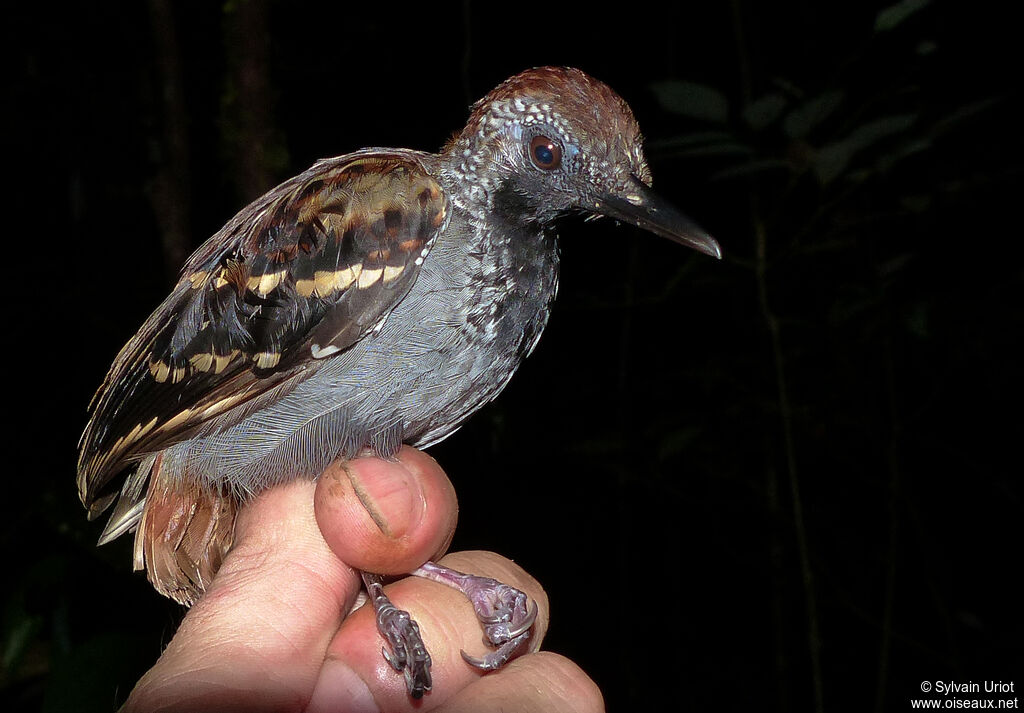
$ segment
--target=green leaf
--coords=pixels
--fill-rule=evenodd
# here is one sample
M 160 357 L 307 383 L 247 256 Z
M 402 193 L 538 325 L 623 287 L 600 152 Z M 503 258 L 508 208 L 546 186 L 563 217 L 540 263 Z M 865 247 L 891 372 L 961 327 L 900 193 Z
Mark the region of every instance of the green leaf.
M 853 143 L 859 148 L 863 148 L 875 143 L 880 139 L 900 133 L 910 128 L 917 120 L 917 114 L 900 114 L 886 116 L 869 122 L 858 127 L 851 132 L 847 140 Z
M 830 182 L 842 174 L 855 154 L 885 138 L 904 132 L 912 126 L 917 119 L 917 114 L 903 114 L 884 117 L 864 124 L 856 128 L 843 140 L 823 146 L 815 155 L 815 171 L 823 184 Z
M 646 142 L 645 147 L 650 154 L 660 151 L 671 150 L 735 141 L 735 136 L 731 132 L 715 130 L 711 131 L 689 132 L 662 139 L 657 139 Z
M 672 156 L 700 157 L 750 155 L 754 152 L 750 146 L 735 141 L 703 145 L 684 149 L 678 149 L 671 152 Z
M 906 210 L 912 213 L 924 213 L 932 208 L 934 202 L 931 196 L 926 194 L 915 194 L 903 196 L 899 201 L 901 206 Z
M 891 31 L 911 16 L 931 3 L 930 0 L 902 0 L 882 10 L 876 15 L 874 30 L 878 32 Z
M 692 132 L 668 138 L 647 143 L 647 153 L 649 157 L 655 157 L 670 156 L 674 157 L 687 156 L 714 156 L 751 155 L 754 151 L 753 147 L 736 139 L 734 135 L 725 131 L 705 131 L 703 132 Z
M 928 337 L 930 333 L 930 306 L 928 302 L 922 301 L 918 301 L 903 309 L 903 320 L 907 331 L 919 338 L 924 339 Z
M 723 93 L 710 86 L 683 80 L 667 80 L 653 83 L 651 87 L 658 101 L 666 111 L 700 120 L 720 123 L 724 123 L 728 117 L 728 101 Z
M 842 103 L 846 94 L 840 90 L 830 90 L 804 102 L 789 113 L 783 121 L 783 130 L 789 138 L 803 138 L 837 109 Z
M 955 128 L 963 122 L 974 119 L 977 115 L 982 114 L 1003 102 L 1003 97 L 989 97 L 978 101 L 960 106 L 932 126 L 929 133 L 932 137 L 937 137 Z
M 10 622 L 4 637 L 2 656 L 2 668 L 6 671 L 12 670 L 20 660 L 42 627 L 42 623 L 39 617 L 32 617 L 20 611 L 14 621 Z
M 725 180 L 773 171 L 782 170 L 788 171 L 792 169 L 789 163 L 780 159 L 763 159 L 751 161 L 718 171 L 710 176 L 711 181 Z
M 929 139 L 923 138 L 915 138 L 896 147 L 896 149 L 879 158 L 877 162 L 878 168 L 883 171 L 888 171 L 897 163 L 910 156 L 922 153 L 932 148 L 932 143 Z
M 781 93 L 775 92 L 761 97 L 745 107 L 743 111 L 743 119 L 753 130 L 761 130 L 774 123 L 780 118 L 788 103 L 787 98 Z
M 661 438 L 658 450 L 658 461 L 665 461 L 687 451 L 695 445 L 700 442 L 700 438 L 703 432 L 701 428 L 695 427 L 684 427 L 669 433 Z

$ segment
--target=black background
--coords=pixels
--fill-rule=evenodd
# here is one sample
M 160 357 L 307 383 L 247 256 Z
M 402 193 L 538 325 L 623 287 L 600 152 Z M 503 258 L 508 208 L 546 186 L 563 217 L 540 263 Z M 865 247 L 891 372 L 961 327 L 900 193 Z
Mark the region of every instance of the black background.
M 904 2 L 905 20 L 868 3 L 749 2 L 582 4 L 205 3 L 155 1 L 38 5 L 4 21 L 6 208 L 4 369 L 9 395 L 3 525 L 3 653 L 0 705 L 4 710 L 111 710 L 158 655 L 182 615 L 130 570 L 130 542 L 94 548 L 101 525 L 85 521 L 74 487 L 75 446 L 90 397 L 116 353 L 167 292 L 177 269 L 160 246 L 176 219 L 190 251 L 260 191 L 326 157 L 370 145 L 435 149 L 464 123 L 468 105 L 510 74 L 541 64 L 575 65 L 615 87 L 633 107 L 646 134 L 656 188 L 718 237 L 726 256 L 720 263 L 625 226 L 569 219 L 562 227 L 563 287 L 545 337 L 502 396 L 433 452 L 460 493 L 461 518 L 453 549 L 489 548 L 513 558 L 541 580 L 551 596 L 552 624 L 545 646 L 574 659 L 598 682 L 611 709 L 907 710 L 922 681 L 1023 681 L 1021 613 L 1021 285 L 1019 53 L 1014 25 L 982 4 Z M 254 67 L 265 93 L 247 96 L 240 77 Z M 160 198 L 169 179 L 179 200 Z

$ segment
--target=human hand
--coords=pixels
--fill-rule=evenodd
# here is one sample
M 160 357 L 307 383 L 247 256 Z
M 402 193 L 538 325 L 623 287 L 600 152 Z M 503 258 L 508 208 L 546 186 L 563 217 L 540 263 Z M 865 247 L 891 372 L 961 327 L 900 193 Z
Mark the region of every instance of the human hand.
M 417 621 L 433 660 L 433 690 L 418 702 L 408 698 L 403 677 L 392 669 L 380 654 L 382 644 L 370 606 L 353 609 L 362 587 L 357 569 L 380 573 L 403 573 L 444 553 L 454 531 L 457 509 L 454 489 L 433 459 L 411 448 L 403 449 L 396 464 L 369 457 L 332 465 L 317 482 L 297 481 L 263 493 L 239 512 L 234 545 L 207 592 L 185 617 L 165 652 L 134 688 L 123 711 L 304 711 L 484 711 L 513 708 L 519 711 L 603 711 L 601 694 L 585 673 L 565 657 L 537 651 L 548 624 L 548 601 L 540 585 L 513 562 L 489 552 L 452 553 L 439 562 L 456 569 L 492 577 L 525 591 L 540 607 L 529 652 L 496 672 L 484 675 L 461 660 L 460 649 L 477 656 L 484 652 L 480 626 L 467 599 L 454 589 L 416 577 L 406 577 L 386 587 L 391 599 Z

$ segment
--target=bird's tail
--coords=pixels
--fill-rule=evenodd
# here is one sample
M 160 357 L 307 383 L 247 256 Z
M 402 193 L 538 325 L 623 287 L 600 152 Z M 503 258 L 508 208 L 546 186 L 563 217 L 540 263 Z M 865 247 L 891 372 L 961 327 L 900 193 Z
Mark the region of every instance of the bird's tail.
M 204 592 L 219 568 L 233 541 L 238 501 L 233 495 L 199 485 L 197 479 L 170 478 L 162 470 L 162 453 L 143 461 L 127 481 L 99 543 L 103 544 L 131 530 L 135 529 L 134 566 L 136 570 L 146 569 L 149 580 L 159 592 L 186 606 L 191 606 Z

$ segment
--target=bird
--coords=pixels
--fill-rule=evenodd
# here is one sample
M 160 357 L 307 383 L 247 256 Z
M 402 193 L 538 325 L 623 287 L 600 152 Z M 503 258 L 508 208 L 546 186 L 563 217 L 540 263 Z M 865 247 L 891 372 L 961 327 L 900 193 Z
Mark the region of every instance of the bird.
M 89 406 L 89 418 L 79 443 L 76 486 L 90 519 L 112 510 L 98 544 L 134 531 L 134 562 L 159 592 L 187 606 L 202 596 L 232 544 L 235 516 L 244 501 L 293 478 L 317 478 L 332 462 L 370 455 L 393 460 L 403 444 L 424 448 L 443 440 L 505 388 L 520 363 L 534 350 L 547 323 L 559 282 L 558 218 L 570 214 L 614 218 L 720 259 L 722 250 L 712 237 L 653 191 L 639 126 L 628 104 L 609 86 L 574 67 L 531 68 L 504 81 L 471 107 L 467 124 L 437 152 L 371 147 L 321 161 L 247 205 L 189 257 L 174 288 L 119 353 Z M 414 573 L 460 588 L 471 600 L 494 650 L 482 658 L 463 657 L 482 670 L 496 669 L 522 650 L 537 611 L 517 589 L 427 562 Z M 391 648 L 383 653 L 415 699 L 431 689 L 430 658 L 414 620 L 387 600 L 379 575 L 362 573 L 380 632 Z

